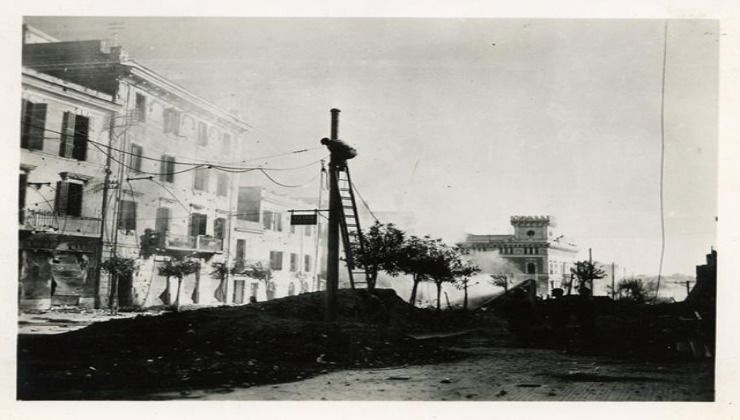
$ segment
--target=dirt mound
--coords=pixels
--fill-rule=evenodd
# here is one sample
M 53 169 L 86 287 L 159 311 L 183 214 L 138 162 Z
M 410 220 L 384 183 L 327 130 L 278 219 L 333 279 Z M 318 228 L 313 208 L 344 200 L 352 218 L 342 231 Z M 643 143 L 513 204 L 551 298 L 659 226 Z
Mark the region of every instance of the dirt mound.
M 77 331 L 53 336 L 23 336 L 19 337 L 18 395 L 19 399 L 72 399 L 145 398 L 146 392 L 153 390 L 244 386 L 300 379 L 327 370 L 350 367 L 395 365 L 450 360 L 459 356 L 428 342 L 418 342 L 404 335 L 401 329 L 417 321 L 421 311 L 405 303 L 391 290 L 378 290 L 374 295 L 362 290 L 341 290 L 339 294 L 339 321 L 332 323 L 322 322 L 324 293 L 312 293 L 244 306 L 211 308 L 102 322 Z

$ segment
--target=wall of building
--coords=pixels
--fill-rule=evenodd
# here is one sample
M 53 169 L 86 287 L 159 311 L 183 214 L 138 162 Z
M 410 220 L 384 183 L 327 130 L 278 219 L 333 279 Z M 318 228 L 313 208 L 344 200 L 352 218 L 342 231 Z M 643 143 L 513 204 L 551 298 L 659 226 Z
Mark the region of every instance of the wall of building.
M 239 258 L 237 248 L 242 249 L 238 242 L 243 241 L 244 247 L 244 260 L 246 264 L 261 262 L 266 267 L 271 267 L 274 287 L 269 294 L 265 282 L 242 276 L 233 276 L 229 284 L 228 303 L 247 303 L 254 293 L 259 302 L 269 298 L 277 298 L 316 290 L 315 270 L 320 269 L 321 261 L 317 267 L 317 259 L 315 255 L 316 226 L 310 225 L 291 226 L 289 210 L 304 209 L 311 207 L 307 203 L 270 192 L 260 187 L 242 187 L 240 192 L 242 198 L 237 209 L 237 213 L 259 221 L 235 218 L 229 254 L 230 266 Z M 244 290 L 244 297 L 234 295 L 235 290 Z M 291 255 L 295 255 L 296 261 L 295 267 L 291 266 Z M 305 257 L 309 257 L 309 266 L 306 267 Z M 282 253 L 278 265 L 277 253 Z
M 105 157 L 104 151 L 109 139 L 108 124 L 112 115 L 117 109 L 110 96 L 25 68 L 22 81 L 23 119 L 28 107 L 45 105 L 45 119 L 25 120 L 25 126 L 34 128 L 43 144 L 21 147 L 20 166 L 25 185 L 20 185 L 23 203 L 19 203 L 19 295 L 21 309 L 47 309 L 53 304 L 66 305 L 94 306 L 96 289 L 96 269 L 99 259 L 99 252 Z M 84 160 L 60 156 L 65 112 L 87 118 L 88 124 L 87 144 Z M 73 184 L 81 190 L 79 215 L 60 213 L 56 207 L 57 195 L 65 189 L 62 182 Z
M 207 166 L 208 162 L 231 162 L 239 159 L 241 151 L 241 131 L 232 125 L 226 124 L 205 112 L 194 111 L 193 105 L 169 92 L 133 78 L 122 79 L 120 90 L 126 109 L 117 122 L 115 147 L 128 153 L 119 152 L 118 163 L 113 166 L 114 173 L 123 169 L 121 200 L 136 203 L 136 221 L 134 229 L 118 229 L 117 255 L 138 259 L 139 269 L 131 281 L 133 306 L 155 306 L 167 304 L 174 300 L 177 285 L 158 275 L 158 269 L 166 259 L 177 256 L 196 259 L 201 265 L 200 271 L 184 278 L 181 287 L 180 303 L 207 305 L 218 303 L 214 294 L 219 282 L 212 278 L 213 264 L 223 261 L 228 223 L 236 193 L 236 175 Z M 148 255 L 142 251 L 143 238 L 148 230 L 152 231 L 161 230 L 161 243 L 157 250 Z M 201 235 L 193 235 L 193 214 L 202 215 L 205 225 Z M 198 170 L 205 174 L 204 185 L 196 186 L 195 179 Z M 169 214 L 166 223 L 156 223 L 164 208 Z M 175 165 L 165 165 L 162 161 L 163 156 L 174 158 Z M 166 121 L 175 111 L 179 114 L 179 122 Z M 205 138 L 199 138 L 200 126 L 205 126 Z M 198 243 L 211 243 L 216 245 L 203 248 Z M 197 163 L 202 163 L 201 169 L 193 170 Z M 137 159 L 134 150 L 143 157 Z M 222 231 L 217 230 L 217 219 Z M 120 208 L 111 211 L 120 212 Z

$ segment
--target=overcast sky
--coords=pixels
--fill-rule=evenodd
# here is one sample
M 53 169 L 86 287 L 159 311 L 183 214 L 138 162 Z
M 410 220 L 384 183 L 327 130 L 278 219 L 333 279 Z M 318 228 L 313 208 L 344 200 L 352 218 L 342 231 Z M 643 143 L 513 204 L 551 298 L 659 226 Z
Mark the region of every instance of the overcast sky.
M 596 259 L 625 266 L 629 272 L 656 274 L 660 247 L 659 181 L 660 167 L 660 105 L 664 20 L 362 19 L 275 19 L 51 18 L 33 17 L 25 21 L 63 40 L 114 38 L 136 60 L 227 109 L 236 109 L 255 129 L 244 138 L 251 157 L 318 146 L 319 138 L 329 135 L 329 108 L 341 108 L 340 137 L 358 147 L 359 155 L 351 164 L 353 179 L 373 209 L 414 211 L 420 231 L 452 241 L 462 239 L 464 233 L 508 233 L 510 215 L 551 215 L 557 222 L 556 230 L 575 240 L 585 257 L 590 246 Z M 668 23 L 665 111 L 665 208 L 667 240 L 664 275 L 676 272 L 691 274 L 715 242 L 718 78 L 718 22 L 675 20 Z M 268 162 L 274 166 L 293 166 L 323 157 L 322 149 Z M 315 175 L 317 168 L 274 175 L 285 183 L 298 183 Z M 295 194 L 316 194 L 317 184 Z

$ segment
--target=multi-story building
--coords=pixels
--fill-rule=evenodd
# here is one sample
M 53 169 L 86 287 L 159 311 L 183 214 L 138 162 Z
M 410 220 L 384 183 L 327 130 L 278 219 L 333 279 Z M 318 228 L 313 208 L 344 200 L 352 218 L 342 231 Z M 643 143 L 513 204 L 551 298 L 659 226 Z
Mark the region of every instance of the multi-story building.
M 101 92 L 24 67 L 22 73 L 21 142 L 19 196 L 19 301 L 21 309 L 45 309 L 53 305 L 67 305 L 94 306 L 98 288 L 96 272 L 99 262 L 102 236 L 101 213 L 105 176 L 106 152 L 111 134 L 110 123 L 119 108 L 111 94 Z
M 460 245 L 469 251 L 474 258 L 483 261 L 488 257 L 493 261 L 498 260 L 501 256 L 508 264 L 501 268 L 504 272 L 487 274 L 503 274 L 508 275 L 513 284 L 528 280 L 535 280 L 537 285 L 537 295 L 546 297 L 555 288 L 560 288 L 570 280 L 570 269 L 577 257 L 578 249 L 574 244 L 570 243 L 562 236 L 555 236 L 551 228 L 550 216 L 512 216 L 510 221 L 514 229 L 514 234 L 476 235 L 470 233 Z M 481 265 L 486 269 L 486 264 Z
M 199 261 L 201 270 L 185 278 L 180 289 L 180 303 L 214 304 L 218 280 L 211 277 L 213 263 L 223 258 L 225 234 L 228 230 L 228 217 L 238 184 L 230 170 L 219 169 L 219 164 L 237 161 L 242 151 L 240 138 L 250 127 L 238 118 L 127 57 L 120 47 L 107 48 L 103 41 L 29 43 L 23 47 L 23 64 L 45 74 L 64 79 L 112 97 L 122 108 L 112 121 L 110 157 L 111 185 L 108 208 L 104 259 L 112 255 L 137 259 L 137 271 L 132 278 L 119 280 L 117 293 L 121 306 L 154 306 L 170 303 L 175 292 L 171 282 L 157 273 L 165 260 L 175 257 L 186 257 Z M 101 281 L 100 296 L 110 296 L 109 281 Z
M 237 304 L 246 303 L 251 296 L 259 301 L 302 293 L 316 290 L 320 256 L 317 243 L 317 225 L 291 225 L 291 210 L 307 210 L 315 208 L 316 205 L 275 193 L 264 187 L 240 187 L 237 208 L 231 233 L 229 253 L 229 267 L 249 267 L 258 263 L 270 272 L 269 279 L 258 279 L 242 274 L 237 274 L 230 277 L 226 295 L 228 302 Z

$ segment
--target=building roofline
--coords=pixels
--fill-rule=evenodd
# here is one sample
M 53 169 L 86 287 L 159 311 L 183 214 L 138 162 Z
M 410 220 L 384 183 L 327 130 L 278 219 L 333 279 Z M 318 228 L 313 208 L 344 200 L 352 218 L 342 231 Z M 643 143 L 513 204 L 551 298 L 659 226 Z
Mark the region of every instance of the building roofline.
M 73 83 L 57 77 L 42 73 L 27 67 L 22 67 L 22 84 L 33 86 L 40 89 L 45 89 L 52 93 L 64 96 L 70 96 L 77 95 L 80 100 L 86 99 L 100 108 L 111 111 L 115 111 L 120 108 L 120 104 L 116 103 L 111 95 Z M 51 89 L 52 85 L 63 92 L 58 92 L 57 89 Z
M 254 127 L 239 118 L 209 101 L 193 93 L 182 86 L 166 78 L 155 71 L 131 59 L 123 59 L 120 64 L 126 68 L 131 76 L 137 77 L 155 85 L 161 86 L 166 90 L 171 92 L 185 101 L 191 103 L 214 116 L 224 122 L 231 124 L 243 132 L 245 132 Z

